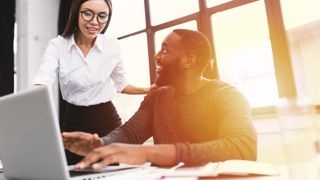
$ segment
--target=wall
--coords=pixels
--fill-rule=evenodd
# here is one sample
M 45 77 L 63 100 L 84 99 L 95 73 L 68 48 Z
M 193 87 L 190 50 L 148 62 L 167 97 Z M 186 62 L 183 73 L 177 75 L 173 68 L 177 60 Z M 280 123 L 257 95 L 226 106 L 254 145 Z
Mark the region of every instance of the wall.
M 43 52 L 44 52 L 49 40 L 57 35 L 58 24 L 58 20 L 59 0 L 16 0 L 16 10 L 17 34 L 16 39 L 17 45 L 16 62 L 16 70 L 17 74 L 16 91 L 20 91 L 29 88 L 32 84 L 33 79 L 37 73 L 41 60 Z M 57 82 L 53 87 L 53 92 L 55 103 L 58 109 L 58 93 Z
M 319 47 L 320 41 L 320 20 L 313 22 L 293 29 L 288 32 L 288 38 L 294 69 L 295 79 L 297 84 L 298 92 L 299 96 L 303 98 L 308 98 L 314 104 L 320 104 L 320 78 L 319 74 L 320 64 L 320 51 Z
M 56 0 L 17 0 L 16 3 L 17 40 L 17 89 L 18 91 L 29 88 L 31 85 L 34 77 L 38 69 L 41 59 L 43 53 L 46 47 L 49 40 L 57 35 L 57 25 L 59 5 L 60 1 Z

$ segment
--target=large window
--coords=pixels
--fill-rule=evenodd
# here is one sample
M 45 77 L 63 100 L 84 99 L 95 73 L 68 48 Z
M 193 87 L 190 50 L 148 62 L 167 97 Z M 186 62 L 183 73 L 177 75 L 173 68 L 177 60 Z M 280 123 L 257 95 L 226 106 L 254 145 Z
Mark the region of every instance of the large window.
M 143 29 L 145 29 L 146 26 L 145 21 L 144 4 L 144 0 L 114 0 L 113 2 L 112 0 L 113 6 L 113 13 L 111 22 L 110 27 L 107 32 L 108 33 L 113 36 L 118 37 L 137 31 Z
M 281 0 L 281 5 L 283 14 L 284 22 L 286 29 L 291 29 L 306 25 L 313 22 L 318 21 L 320 20 L 320 13 L 319 9 L 320 5 L 320 1 L 318 0 L 307 0 L 301 1 L 285 0 Z
M 185 16 L 199 11 L 198 1 L 196 0 L 149 0 L 150 4 L 150 8 L 151 18 L 152 25 L 155 25 L 169 21 L 174 20 L 183 16 Z
M 243 92 L 249 100 L 252 107 L 257 107 L 274 105 L 278 99 L 278 95 L 274 67 L 267 20 L 264 3 L 263 1 L 259 1 L 252 3 L 218 13 L 212 15 L 212 22 L 216 51 L 216 59 L 221 79 L 235 86 Z
M 126 38 L 120 41 L 122 46 L 122 56 L 124 60 L 128 76 L 128 80 L 132 83 L 139 86 L 149 86 L 150 84 L 150 75 L 148 70 L 149 68 L 147 46 L 147 42 L 145 33 L 137 35 L 129 37 L 131 38 Z
M 320 16 L 317 9 L 320 5 L 318 0 L 295 1 L 287 0 L 275 0 L 269 1 L 253 0 L 138 0 L 133 2 L 129 0 L 119 0 L 113 1 L 114 7 L 114 14 L 109 33 L 117 36 L 122 41 L 124 58 L 131 83 L 139 85 L 148 85 L 152 83 L 155 75 L 154 56 L 159 49 L 164 38 L 175 28 L 196 29 L 205 33 L 213 45 L 213 49 L 215 60 L 215 71 L 211 77 L 218 78 L 235 86 L 242 91 L 249 100 L 252 108 L 263 108 L 276 105 L 279 97 L 296 96 L 296 87 L 299 95 L 306 87 L 311 86 L 309 82 L 303 78 L 307 76 L 314 76 L 309 70 L 315 73 L 320 61 L 314 60 L 320 57 L 315 45 L 319 43 L 319 22 Z M 302 70 L 297 68 L 302 59 L 306 61 L 313 61 L 313 66 Z M 288 56 L 287 39 L 282 32 L 287 32 L 289 43 L 290 54 L 293 60 L 293 67 L 291 67 L 291 60 Z M 316 90 L 310 94 L 320 91 L 319 87 L 311 87 Z M 301 37 L 303 37 L 304 48 L 301 49 Z M 318 97 L 317 103 L 320 103 L 320 95 L 313 95 Z M 284 24 L 281 15 L 281 9 L 283 10 Z M 308 71 L 299 75 L 298 71 Z M 313 77 L 313 81 L 320 81 Z M 291 73 L 294 68 L 294 77 Z M 304 53 L 297 53 L 303 51 Z
M 320 0 L 291 1 L 293 0 L 281 0 L 281 4 L 286 32 L 287 32 L 288 40 L 290 47 L 290 51 L 297 88 L 298 96 L 314 104 L 319 104 L 320 100 L 320 88 L 319 84 L 320 80 L 319 72 L 320 66 L 320 53 L 319 49 L 320 41 L 320 13 L 319 9 L 320 5 Z

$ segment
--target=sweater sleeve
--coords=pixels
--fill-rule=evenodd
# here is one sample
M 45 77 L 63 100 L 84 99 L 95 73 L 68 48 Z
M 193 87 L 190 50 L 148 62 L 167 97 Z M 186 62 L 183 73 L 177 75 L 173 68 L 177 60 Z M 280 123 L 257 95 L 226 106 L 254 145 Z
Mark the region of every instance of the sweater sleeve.
M 188 165 L 199 165 L 211 162 L 223 161 L 231 159 L 256 160 L 257 150 L 256 133 L 251 120 L 251 112 L 248 103 L 241 93 L 234 89 L 230 89 L 226 92 L 220 93 L 217 99 L 213 101 L 212 100 L 210 106 L 212 106 L 211 111 L 216 114 L 214 117 L 219 119 L 218 137 L 215 139 L 199 143 L 179 143 L 175 144 L 177 150 L 176 152 L 177 162 L 183 162 Z
M 105 145 L 116 142 L 121 143 L 137 144 L 141 144 L 146 141 L 146 140 L 152 136 L 152 109 L 153 97 L 152 93 L 149 93 L 144 99 L 141 104 L 138 110 L 125 124 L 109 133 L 109 134 L 103 137 L 102 138 L 103 141 Z

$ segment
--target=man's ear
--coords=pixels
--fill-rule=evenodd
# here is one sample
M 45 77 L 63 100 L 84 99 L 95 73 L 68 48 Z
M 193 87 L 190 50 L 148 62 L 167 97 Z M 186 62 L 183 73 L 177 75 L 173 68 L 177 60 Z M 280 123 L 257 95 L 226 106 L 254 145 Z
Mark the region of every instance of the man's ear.
M 194 55 L 188 55 L 185 60 L 184 64 L 184 68 L 189 69 L 191 69 L 195 67 L 197 62 L 197 57 Z

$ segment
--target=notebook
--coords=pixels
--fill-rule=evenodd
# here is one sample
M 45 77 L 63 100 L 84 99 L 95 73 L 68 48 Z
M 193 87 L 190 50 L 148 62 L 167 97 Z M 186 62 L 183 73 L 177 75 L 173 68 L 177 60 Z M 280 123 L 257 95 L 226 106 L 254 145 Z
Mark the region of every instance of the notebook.
M 192 176 L 201 177 L 206 177 L 229 176 L 242 176 L 240 177 L 249 176 L 275 176 L 280 175 L 279 171 L 277 167 L 270 163 L 261 162 L 244 160 L 227 160 L 222 162 L 211 162 L 203 166 L 197 167 L 192 167 L 178 168 L 173 171 L 165 171 L 163 174 L 164 177 L 194 177 Z
M 67 164 L 59 127 L 58 115 L 50 92 L 47 87 L 41 86 L 24 91 L 9 95 L 0 98 L 0 155 L 3 165 L 4 175 L 10 179 L 31 179 L 36 180 L 45 179 L 49 180 L 86 179 L 98 179 L 109 178 L 117 174 L 131 171 L 136 169 L 132 167 L 112 166 L 107 167 L 100 172 L 93 172 L 86 170 L 85 172 L 73 171 L 71 178 L 69 171 L 73 167 L 68 167 Z

